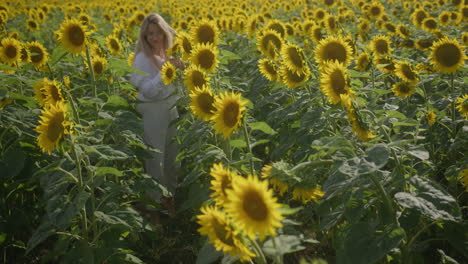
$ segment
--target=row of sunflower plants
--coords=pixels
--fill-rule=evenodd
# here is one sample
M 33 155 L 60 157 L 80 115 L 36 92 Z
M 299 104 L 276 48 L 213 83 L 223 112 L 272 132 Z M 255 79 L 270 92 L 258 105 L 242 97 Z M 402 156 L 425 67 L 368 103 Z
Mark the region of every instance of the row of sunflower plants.
M 133 42 L 137 37 L 136 29 L 148 12 L 160 11 L 177 31 L 177 40 L 169 53 L 189 62 L 183 74 L 167 63 L 162 70 L 164 81 L 180 87 L 178 131 L 182 177 L 177 195 L 179 216 L 173 227 L 195 233 L 186 235 L 175 232 L 174 244 L 191 252 L 199 263 L 224 262 L 287 263 L 322 257 L 333 263 L 418 263 L 435 259 L 456 263 L 468 257 L 463 232 L 467 228 L 462 213 L 466 182 L 466 118 L 465 55 L 466 33 L 461 33 L 466 17 L 464 4 L 457 2 L 406 1 L 395 3 L 353 1 L 285 2 L 277 1 L 255 1 L 248 3 L 213 2 L 208 7 L 198 5 L 196 1 L 148 2 L 140 6 L 106 2 L 104 6 L 70 1 L 64 7 L 52 2 L 29 7 L 11 3 L 1 7 L 3 25 L 2 57 L 5 87 L 2 91 L 2 123 L 2 165 L 8 172 L 7 196 L 3 200 L 7 224 L 16 216 L 10 208 L 19 201 L 31 204 L 42 218 L 33 218 L 30 223 L 36 225 L 27 245 L 28 253 L 47 242 L 55 245 L 36 255 L 52 261 L 74 262 L 77 256 L 85 256 L 86 261 L 166 261 L 161 256 L 167 244 L 155 242 L 153 230 L 130 205 L 145 198 L 145 192 L 160 186 L 142 172 L 141 161 L 148 153 L 141 139 L 141 125 L 134 110 L 133 89 L 125 76 L 133 69 L 122 59 L 128 57 L 131 64 Z M 17 227 L 1 234 L 9 253 L 30 235 Z M 28 19 L 24 26 L 15 17 Z M 44 37 L 56 34 L 55 41 Z M 193 255 L 183 260 L 194 262 Z
M 131 246 L 138 233 L 153 230 L 132 205 L 146 200 L 146 192 L 159 188 L 159 184 L 143 172 L 142 160 L 156 150 L 147 148 L 141 139 L 142 125 L 133 106 L 135 88 L 130 85 L 125 75 L 133 69 L 128 65 L 127 58 L 131 51 L 131 41 L 136 38 L 137 21 L 127 31 L 93 17 L 99 17 L 100 10 L 77 5 L 62 6 L 52 2 L 46 3 L 31 3 L 9 2 L 0 6 L 9 17 L 1 28 L 1 74 L 0 85 L 2 108 L 0 113 L 1 175 L 2 179 L 1 228 L 2 259 L 9 263 L 24 263 L 32 261 L 70 263 L 121 262 L 142 263 Z

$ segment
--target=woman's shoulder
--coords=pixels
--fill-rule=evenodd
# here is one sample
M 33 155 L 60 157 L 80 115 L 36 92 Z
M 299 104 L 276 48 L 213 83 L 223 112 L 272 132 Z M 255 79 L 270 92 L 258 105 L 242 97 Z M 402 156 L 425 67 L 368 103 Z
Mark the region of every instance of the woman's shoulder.
M 133 64 L 134 68 L 148 72 L 153 71 L 154 71 L 152 64 L 150 60 L 147 55 L 143 52 L 140 52 L 135 55 Z

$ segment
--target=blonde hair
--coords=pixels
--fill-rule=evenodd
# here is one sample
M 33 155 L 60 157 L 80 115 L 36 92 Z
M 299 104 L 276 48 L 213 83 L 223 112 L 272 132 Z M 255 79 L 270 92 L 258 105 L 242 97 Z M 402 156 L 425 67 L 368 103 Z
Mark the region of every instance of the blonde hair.
M 164 33 L 164 39 L 163 46 L 165 53 L 168 48 L 170 48 L 173 44 L 175 36 L 175 30 L 158 14 L 152 13 L 145 17 L 143 21 L 140 29 L 139 38 L 137 42 L 134 54 L 136 55 L 140 52 L 142 52 L 150 58 L 154 56 L 150 45 L 147 39 L 149 28 L 149 24 L 156 24 Z

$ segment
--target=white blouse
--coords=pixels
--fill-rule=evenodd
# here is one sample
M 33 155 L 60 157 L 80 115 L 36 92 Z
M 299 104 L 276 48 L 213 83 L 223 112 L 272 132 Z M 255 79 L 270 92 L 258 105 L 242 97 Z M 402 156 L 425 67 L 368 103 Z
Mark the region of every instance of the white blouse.
M 175 88 L 171 85 L 165 85 L 162 79 L 162 75 L 157 68 L 153 65 L 149 59 L 143 52 L 139 52 L 139 53 L 135 55 L 134 60 L 133 67 L 137 69 L 147 73 L 147 75 L 137 73 L 133 72 L 130 80 L 132 84 L 139 88 L 139 92 L 137 96 L 137 99 L 144 102 L 151 102 L 164 100 L 168 97 L 173 93 Z

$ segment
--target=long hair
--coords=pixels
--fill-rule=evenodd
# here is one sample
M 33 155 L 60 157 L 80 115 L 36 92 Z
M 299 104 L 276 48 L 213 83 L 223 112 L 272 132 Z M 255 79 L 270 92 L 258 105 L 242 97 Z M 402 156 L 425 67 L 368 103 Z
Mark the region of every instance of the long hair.
M 161 29 L 164 34 L 163 48 L 164 48 L 165 53 L 168 48 L 170 48 L 173 44 L 175 36 L 175 31 L 159 14 L 151 13 L 143 20 L 140 30 L 139 34 L 139 38 L 137 42 L 134 54 L 138 54 L 139 52 L 143 52 L 153 63 L 157 67 L 151 47 L 147 39 L 149 27 L 150 24 L 155 24 Z

